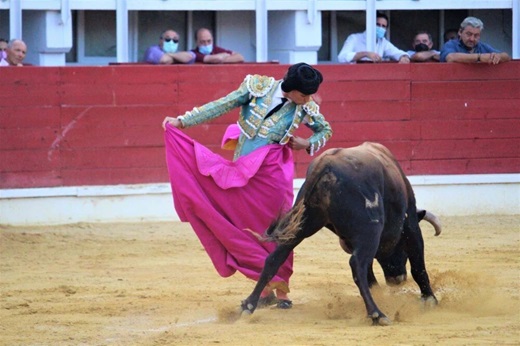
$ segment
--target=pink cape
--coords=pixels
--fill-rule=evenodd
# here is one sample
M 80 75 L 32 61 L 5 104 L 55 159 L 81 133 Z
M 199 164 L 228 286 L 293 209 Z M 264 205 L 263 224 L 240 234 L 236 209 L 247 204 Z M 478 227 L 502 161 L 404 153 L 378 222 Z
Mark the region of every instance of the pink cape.
M 232 276 L 237 270 L 247 277 L 257 281 L 261 273 L 266 257 L 277 246 L 273 243 L 259 242 L 246 228 L 262 234 L 273 220 L 280 214 L 289 210 L 293 201 L 293 178 L 294 168 L 292 152 L 287 146 L 273 145 L 264 146 L 234 161 L 230 161 L 212 152 L 171 125 L 167 124 L 165 134 L 166 158 L 171 185 L 175 209 L 181 221 L 190 223 L 212 261 L 218 273 L 223 277 Z M 271 281 L 288 283 L 292 273 L 293 253 Z

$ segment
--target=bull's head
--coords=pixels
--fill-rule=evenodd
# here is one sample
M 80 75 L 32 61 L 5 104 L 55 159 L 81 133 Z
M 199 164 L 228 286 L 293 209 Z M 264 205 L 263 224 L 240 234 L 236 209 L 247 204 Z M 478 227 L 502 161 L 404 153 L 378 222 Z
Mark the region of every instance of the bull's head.
M 401 246 L 398 246 L 392 255 L 384 259 L 378 261 L 382 267 L 385 278 L 387 285 L 392 286 L 400 285 L 402 283 L 407 279 L 406 263 L 408 258 L 407 254 Z
M 379 261 L 385 276 L 386 283 L 391 286 L 396 286 L 406 281 L 407 277 L 406 263 L 408 259 L 408 256 L 404 249 L 402 238 L 400 242 L 396 247 L 393 254 L 389 256 L 389 257 Z M 440 235 L 442 228 L 439 220 L 435 215 L 428 211 L 418 209 L 416 214 L 417 218 L 417 224 L 420 230 L 418 223 L 422 220 L 429 222 L 434 227 L 436 236 Z

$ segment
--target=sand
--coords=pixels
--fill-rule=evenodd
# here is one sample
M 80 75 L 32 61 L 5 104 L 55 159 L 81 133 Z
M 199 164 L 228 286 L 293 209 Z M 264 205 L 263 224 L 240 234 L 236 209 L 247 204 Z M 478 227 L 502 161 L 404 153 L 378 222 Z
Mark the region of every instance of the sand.
M 434 308 L 421 305 L 417 286 L 411 277 L 400 287 L 386 287 L 380 267 L 375 264 L 375 274 L 381 286 L 373 289 L 376 304 L 392 319 L 392 326 L 371 326 L 348 264 L 349 256 L 341 251 L 335 235 L 324 229 L 295 249 L 295 272 L 291 282 L 293 310 L 270 308 L 258 310 L 251 316 L 238 316 L 239 303 L 253 290 L 254 283 L 238 273 L 230 278 L 219 278 L 189 225 L 181 223 L 89 224 L 37 227 L 0 227 L 0 345 L 402 345 L 520 345 L 520 217 L 516 216 L 442 217 L 444 228 L 442 235 L 435 238 L 432 226 L 422 223 L 426 247 L 426 261 L 433 289 L 440 303 Z

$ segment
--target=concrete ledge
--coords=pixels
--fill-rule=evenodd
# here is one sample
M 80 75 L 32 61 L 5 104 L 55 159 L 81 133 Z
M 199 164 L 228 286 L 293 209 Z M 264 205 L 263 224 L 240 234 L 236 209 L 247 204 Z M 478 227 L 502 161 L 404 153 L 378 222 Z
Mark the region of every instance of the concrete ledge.
M 179 219 L 173 207 L 170 185 L 166 183 L 157 184 L 63 187 L 50 188 L 8 189 L 0 190 L 0 224 L 17 226 L 62 224 L 84 222 L 132 222 L 155 221 L 178 221 Z M 489 215 L 497 214 L 508 215 L 520 215 L 520 174 L 493 174 L 485 175 L 410 176 L 409 180 L 413 185 L 419 207 L 430 210 L 440 216 Z M 301 187 L 304 179 L 296 179 L 294 183 L 295 195 Z

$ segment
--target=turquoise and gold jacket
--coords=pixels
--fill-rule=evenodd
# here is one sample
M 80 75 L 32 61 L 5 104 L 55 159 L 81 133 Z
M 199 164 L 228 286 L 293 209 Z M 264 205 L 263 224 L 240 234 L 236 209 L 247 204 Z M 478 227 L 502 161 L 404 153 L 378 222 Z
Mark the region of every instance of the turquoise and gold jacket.
M 302 105 L 297 105 L 291 102 L 287 103 L 279 110 L 266 119 L 267 111 L 274 94 L 282 80 L 276 80 L 272 77 L 248 74 L 238 89 L 217 100 L 195 108 L 179 117 L 185 127 L 190 127 L 216 118 L 237 107 L 241 107 L 239 119 L 237 123 L 241 130 L 241 134 L 248 139 L 263 138 L 266 144 L 277 143 L 281 145 L 286 145 L 302 122 L 313 131 L 313 135 L 309 138 L 310 144 L 309 152 L 311 156 L 325 145 L 332 135 L 331 127 L 319 111 L 319 105 L 312 100 Z M 235 150 L 235 156 L 241 151 L 238 146 Z M 239 141 L 239 145 L 244 141 Z

